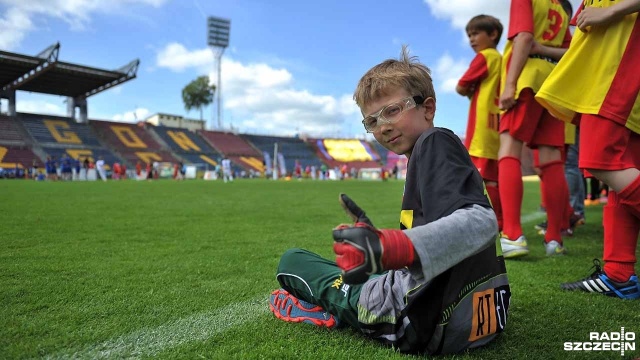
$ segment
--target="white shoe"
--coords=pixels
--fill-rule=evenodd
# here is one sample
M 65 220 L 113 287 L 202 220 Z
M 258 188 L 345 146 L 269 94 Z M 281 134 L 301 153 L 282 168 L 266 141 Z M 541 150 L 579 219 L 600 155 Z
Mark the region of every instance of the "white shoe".
M 515 258 L 525 256 L 529 254 L 529 250 L 528 248 L 526 239 L 524 235 L 522 235 L 516 240 L 511 240 L 505 237 L 501 237 L 500 241 L 503 253 L 504 259 L 511 258 Z
M 559 242 L 555 240 L 552 240 L 547 243 L 546 241 L 544 245 L 545 245 L 546 255 L 548 256 L 563 255 L 566 253 L 566 249 Z

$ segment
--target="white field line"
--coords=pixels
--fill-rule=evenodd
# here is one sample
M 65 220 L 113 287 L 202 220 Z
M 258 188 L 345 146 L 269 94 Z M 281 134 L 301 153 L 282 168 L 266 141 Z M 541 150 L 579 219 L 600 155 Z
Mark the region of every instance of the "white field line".
M 539 211 L 535 211 L 535 212 L 522 215 L 521 218 L 521 224 L 523 224 L 541 220 L 546 219 L 546 213 L 541 212 Z
M 153 328 L 142 329 L 98 344 L 91 345 L 80 350 L 69 350 L 45 356 L 48 359 L 114 359 L 151 357 L 165 350 L 179 346 L 186 343 L 201 341 L 208 339 L 231 328 L 254 320 L 259 316 L 268 312 L 267 295 L 262 297 L 229 305 L 211 312 L 200 313 L 169 323 Z

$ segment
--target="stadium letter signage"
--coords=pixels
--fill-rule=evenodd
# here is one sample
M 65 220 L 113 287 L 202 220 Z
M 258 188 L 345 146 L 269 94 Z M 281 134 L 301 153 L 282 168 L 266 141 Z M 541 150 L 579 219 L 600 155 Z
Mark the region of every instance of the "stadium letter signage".
M 135 133 L 130 127 L 126 126 L 120 126 L 112 125 L 111 128 L 120 141 L 127 147 L 132 148 L 147 148 L 147 146 Z
M 188 135 L 183 132 L 179 131 L 172 131 L 170 130 L 166 132 L 176 144 L 182 149 L 186 151 L 193 150 L 201 153 L 201 149 L 188 137 Z
M 58 129 L 69 129 L 70 125 L 66 121 L 60 120 L 48 120 L 44 119 L 43 123 L 47 128 L 56 141 L 60 143 L 75 144 L 82 144 L 82 142 L 76 133 L 72 131 L 62 131 Z

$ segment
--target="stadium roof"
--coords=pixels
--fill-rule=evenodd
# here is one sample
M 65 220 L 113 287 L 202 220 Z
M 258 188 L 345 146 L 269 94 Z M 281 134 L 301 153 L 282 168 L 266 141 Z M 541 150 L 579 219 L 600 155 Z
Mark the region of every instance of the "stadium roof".
M 139 60 L 137 59 L 117 70 L 107 70 L 58 61 L 58 56 L 60 44 L 56 43 L 35 56 L 31 56 L 3 51 L 0 51 L 0 90 L 5 91 L 15 90 L 28 91 L 56 95 L 74 97 L 88 97 L 136 77 Z

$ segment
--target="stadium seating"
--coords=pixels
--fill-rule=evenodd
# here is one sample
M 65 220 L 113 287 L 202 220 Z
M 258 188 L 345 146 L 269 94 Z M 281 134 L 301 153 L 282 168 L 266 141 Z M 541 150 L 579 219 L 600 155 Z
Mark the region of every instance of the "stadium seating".
M 96 147 L 101 148 L 102 146 L 90 127 L 86 124 L 77 123 L 70 118 L 66 118 L 54 116 L 30 114 L 21 114 L 18 115 L 18 119 L 37 143 L 44 145 L 70 145 L 82 147 Z
M 17 125 L 11 117 L 5 116 L 0 115 L 0 144 L 9 145 L 26 145 L 21 132 Z
M 388 161 L 387 157 L 388 157 L 389 150 L 385 148 L 379 143 L 375 140 L 374 140 L 370 142 L 373 146 L 376 151 L 379 155 L 380 156 L 380 160 L 384 165 L 385 163 L 385 168 L 389 169 L 388 165 Z M 393 165 L 391 165 L 392 169 Z
M 162 126 L 154 126 L 147 129 L 156 133 L 170 148 L 173 153 L 185 160 L 186 163 L 197 164 L 206 164 L 205 167 L 212 166 L 216 166 L 218 161 L 222 155 L 212 147 L 197 134 L 185 129 Z
M 233 133 L 216 131 L 200 131 L 199 134 L 210 144 L 228 157 L 232 162 L 234 164 L 246 170 L 250 170 L 250 169 L 261 172 L 264 170 L 263 157 L 262 153 L 255 148 L 242 138 Z
M 144 127 L 134 124 L 114 122 L 90 120 L 89 123 L 99 137 L 113 149 L 117 149 L 120 155 L 128 162 L 127 166 L 134 166 L 139 161 L 144 164 L 148 162 L 156 162 L 154 161 L 175 163 L 179 161 L 168 151 L 163 148 Z
M 294 169 L 296 159 L 298 160 L 303 168 L 307 166 L 314 166 L 319 167 L 322 163 L 309 145 L 299 138 L 284 137 L 268 136 L 241 134 L 240 137 L 252 144 L 263 153 L 273 156 L 274 148 L 275 144 L 278 143 L 278 152 L 282 154 L 284 158 L 286 170 L 291 173 Z
M 18 163 L 18 167 L 27 168 L 32 167 L 34 163 L 40 167 L 42 167 L 43 163 L 32 151 L 32 150 L 25 146 L 4 146 L 0 145 L 0 168 L 15 168 Z
M 353 168 L 357 169 L 366 168 L 376 168 L 380 167 L 380 157 L 372 148 L 368 142 L 362 140 L 352 139 L 308 139 L 308 141 L 316 151 L 319 158 L 330 167 L 342 167 L 345 163 L 349 169 Z

